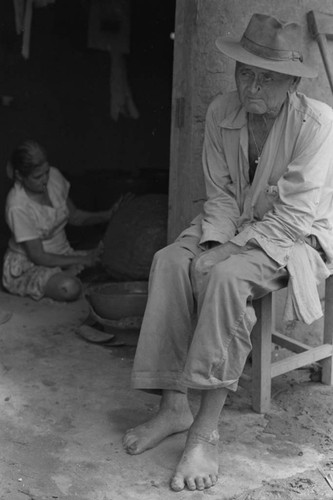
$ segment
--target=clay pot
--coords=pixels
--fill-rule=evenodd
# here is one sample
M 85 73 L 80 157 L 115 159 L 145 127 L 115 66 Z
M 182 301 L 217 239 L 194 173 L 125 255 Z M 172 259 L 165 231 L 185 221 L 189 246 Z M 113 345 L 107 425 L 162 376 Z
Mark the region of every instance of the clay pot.
M 102 318 L 113 320 L 117 320 L 129 317 L 138 317 L 143 316 L 147 302 L 148 292 L 148 283 L 143 281 L 131 282 L 113 282 L 100 285 L 94 285 L 88 288 L 86 293 L 86 297 L 96 314 Z

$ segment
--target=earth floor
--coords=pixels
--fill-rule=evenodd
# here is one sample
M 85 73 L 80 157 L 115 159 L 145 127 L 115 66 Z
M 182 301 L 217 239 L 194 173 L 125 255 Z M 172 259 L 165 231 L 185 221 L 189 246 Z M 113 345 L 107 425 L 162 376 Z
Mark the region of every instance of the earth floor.
M 130 374 L 138 331 L 119 330 L 117 337 L 119 345 L 106 348 L 84 342 L 76 333 L 88 317 L 89 307 L 84 299 L 71 304 L 63 304 L 45 300 L 37 303 L 29 299 L 16 297 L 0 292 L 1 308 L 13 313 L 11 319 L 0 327 L 1 378 L 0 389 L 0 500 L 181 500 L 185 499 L 240 500 L 320 500 L 333 499 L 333 491 L 319 471 L 333 472 L 333 388 L 310 380 L 310 370 L 300 370 L 274 380 L 271 411 L 261 416 L 252 411 L 249 395 L 241 388 L 229 398 L 220 422 L 220 479 L 216 486 L 204 492 L 172 492 L 169 488 L 169 478 L 181 454 L 186 436 L 182 434 L 171 437 L 152 450 L 137 456 L 130 456 L 123 451 L 121 441 L 124 430 L 148 419 L 158 409 L 158 396 L 132 391 L 130 387 Z M 189 399 L 194 412 L 198 407 L 198 394 L 192 391 Z

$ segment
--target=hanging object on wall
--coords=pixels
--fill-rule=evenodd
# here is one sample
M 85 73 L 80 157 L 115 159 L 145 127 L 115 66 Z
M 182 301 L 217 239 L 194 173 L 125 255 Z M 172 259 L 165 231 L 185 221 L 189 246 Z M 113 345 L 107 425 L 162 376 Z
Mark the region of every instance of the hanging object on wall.
M 16 31 L 17 35 L 20 35 L 23 31 L 24 14 L 25 8 L 25 0 L 13 0 L 14 4 L 15 19 L 15 23 Z
M 13 0 L 14 2 L 15 22 L 16 32 L 18 35 L 23 34 L 22 45 L 22 55 L 24 59 L 28 59 L 30 54 L 30 44 L 31 30 L 33 11 L 33 6 L 40 7 L 44 7 L 55 2 L 55 0 Z
M 117 121 L 120 114 L 135 119 L 139 118 L 139 113 L 134 101 L 128 79 L 127 71 L 126 58 L 130 51 L 130 4 L 129 0 L 92 0 L 90 8 L 89 19 L 88 48 L 107 51 L 110 55 L 110 114 L 112 119 Z

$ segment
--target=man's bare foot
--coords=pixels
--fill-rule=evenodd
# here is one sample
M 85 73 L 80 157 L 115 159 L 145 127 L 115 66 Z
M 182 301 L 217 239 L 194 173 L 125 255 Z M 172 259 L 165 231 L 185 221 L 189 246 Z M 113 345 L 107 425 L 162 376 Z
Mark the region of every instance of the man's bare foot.
M 123 438 L 123 445 L 127 453 L 134 455 L 135 454 L 139 454 L 155 446 L 161 441 L 170 435 L 188 430 L 192 424 L 193 418 L 191 411 L 187 403 L 182 408 L 174 409 L 160 407 L 158 414 L 147 422 L 127 431 Z
M 190 430 L 182 457 L 171 480 L 170 487 L 175 491 L 182 491 L 186 485 L 189 490 L 203 490 L 211 487 L 215 485 L 218 479 L 218 449 L 219 435 L 216 430 L 207 435 L 198 434 L 194 431 Z

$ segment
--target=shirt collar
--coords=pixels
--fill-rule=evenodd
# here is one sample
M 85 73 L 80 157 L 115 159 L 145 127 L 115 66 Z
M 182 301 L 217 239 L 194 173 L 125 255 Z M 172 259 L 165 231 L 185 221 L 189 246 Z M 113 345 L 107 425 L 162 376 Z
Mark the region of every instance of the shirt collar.
M 247 125 L 247 114 L 245 110 L 241 105 L 240 102 L 236 109 L 232 110 L 232 112 L 221 121 L 219 125 L 221 128 L 234 129 L 240 129 L 245 126 Z
M 235 129 L 240 129 L 247 125 L 247 113 L 240 103 L 239 103 L 237 107 L 231 111 L 231 113 L 224 118 L 219 124 L 220 128 Z M 282 107 L 280 114 L 282 114 L 283 111 L 288 105 L 293 103 L 293 95 L 288 95 L 286 101 Z

